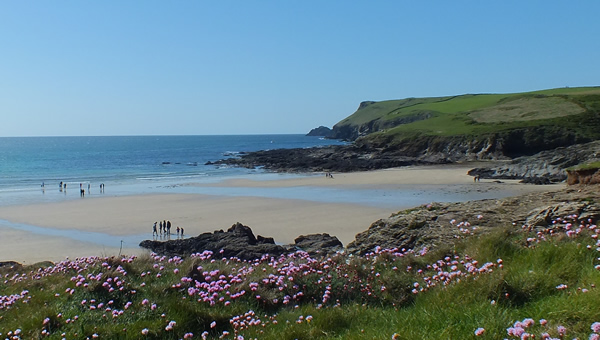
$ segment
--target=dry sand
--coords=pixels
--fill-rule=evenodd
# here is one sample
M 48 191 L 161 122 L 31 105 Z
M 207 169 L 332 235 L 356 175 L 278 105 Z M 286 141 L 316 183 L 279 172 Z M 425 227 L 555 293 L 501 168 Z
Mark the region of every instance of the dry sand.
M 152 235 L 152 223 L 161 220 L 169 220 L 173 223 L 172 234 L 177 226 L 184 227 L 186 236 L 227 228 L 237 222 L 250 226 L 256 235 L 270 236 L 282 244 L 291 243 L 299 234 L 326 233 L 337 236 L 345 245 L 353 240 L 356 233 L 366 230 L 372 222 L 388 216 L 403 207 L 385 209 L 355 204 L 324 203 L 301 200 L 249 197 L 233 197 L 193 194 L 149 194 L 132 196 L 89 198 L 62 202 L 0 207 L 0 219 L 12 222 L 57 230 L 58 236 L 47 236 L 0 225 L 0 261 L 12 260 L 23 263 L 31 263 L 43 260 L 59 261 L 67 257 L 114 255 L 120 252 L 127 254 L 138 254 L 144 251 L 136 247 L 136 240 L 150 239 Z M 429 184 L 442 185 L 464 185 L 465 190 L 474 190 L 487 183 L 475 183 L 465 172 L 473 166 L 414 167 L 367 172 L 335 174 L 333 179 L 320 176 L 264 181 L 237 179 L 211 184 L 193 184 L 198 186 L 255 187 L 334 186 L 350 188 L 373 188 L 400 189 L 409 185 Z M 69 237 L 73 230 L 93 232 L 114 236 L 102 244 L 77 240 Z M 510 187 L 516 194 L 534 191 L 556 190 L 559 186 L 542 186 L 524 185 L 509 181 L 501 185 Z M 120 250 L 120 238 L 127 239 L 124 248 Z

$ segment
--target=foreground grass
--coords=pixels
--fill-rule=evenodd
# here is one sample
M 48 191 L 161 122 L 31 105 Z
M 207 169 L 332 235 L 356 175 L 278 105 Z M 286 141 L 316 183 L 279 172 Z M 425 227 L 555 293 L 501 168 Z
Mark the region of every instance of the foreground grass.
M 530 334 L 538 338 L 595 338 L 594 327 L 600 332 L 600 292 L 596 286 L 600 280 L 596 226 L 590 221 L 578 221 L 576 216 L 569 216 L 537 231 L 507 229 L 484 235 L 477 235 L 476 221 L 472 221 L 474 235 L 440 249 L 412 251 L 379 249 L 363 257 L 340 255 L 316 260 L 301 252 L 284 257 L 245 262 L 234 259 L 214 259 L 218 255 L 207 252 L 185 259 L 156 256 L 113 258 L 89 258 L 66 261 L 44 268 L 0 269 L 0 336 L 12 339 L 83 339 L 87 338 L 124 339 L 171 339 L 200 338 L 217 339 L 418 339 L 521 338 Z

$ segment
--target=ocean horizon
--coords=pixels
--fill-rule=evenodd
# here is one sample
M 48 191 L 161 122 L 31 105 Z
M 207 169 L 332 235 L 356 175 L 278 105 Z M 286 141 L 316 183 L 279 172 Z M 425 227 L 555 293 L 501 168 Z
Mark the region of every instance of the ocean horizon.
M 248 169 L 205 164 L 220 159 L 237 156 L 245 152 L 282 148 L 304 148 L 344 144 L 340 141 L 296 134 L 269 134 L 265 135 L 209 135 L 187 136 L 107 136 L 43 137 L 0 137 L 0 205 L 23 204 L 66 200 L 80 197 L 80 187 L 90 196 L 101 194 L 100 184 L 104 185 L 104 194 L 123 195 L 163 192 L 168 188 L 191 182 L 213 182 L 231 178 L 253 175 L 272 176 L 273 174 L 260 169 Z

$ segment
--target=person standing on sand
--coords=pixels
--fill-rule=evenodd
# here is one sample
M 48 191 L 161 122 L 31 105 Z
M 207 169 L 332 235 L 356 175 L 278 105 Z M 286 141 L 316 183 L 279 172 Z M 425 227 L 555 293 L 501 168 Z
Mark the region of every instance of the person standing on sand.
M 158 235 L 157 228 L 157 222 L 154 222 L 153 229 L 153 237 L 155 234 Z
M 182 226 L 181 228 L 181 237 L 183 238 L 184 233 L 184 229 Z

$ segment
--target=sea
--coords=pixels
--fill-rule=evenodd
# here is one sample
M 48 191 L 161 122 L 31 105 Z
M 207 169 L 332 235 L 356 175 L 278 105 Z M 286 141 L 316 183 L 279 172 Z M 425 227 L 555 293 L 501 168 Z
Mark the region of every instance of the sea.
M 345 144 L 345 142 L 302 135 L 224 135 L 220 136 L 121 136 L 99 137 L 0 137 L 0 206 L 9 207 L 16 205 L 81 200 L 80 187 L 86 191 L 85 197 L 119 196 L 164 193 L 178 193 L 246 197 L 257 197 L 306 200 L 314 202 L 354 204 L 386 209 L 392 212 L 432 202 L 451 202 L 510 196 L 512 192 L 499 189 L 487 190 L 467 190 L 464 185 L 407 185 L 368 187 L 293 186 L 287 187 L 243 187 L 211 185 L 228 179 L 243 178 L 262 181 L 312 176 L 324 176 L 324 174 L 301 174 L 275 173 L 259 168 L 253 169 L 207 164 L 227 157 L 239 157 L 241 153 L 260 150 L 316 147 Z M 88 231 L 55 229 L 5 220 L 0 217 L 0 231 L 12 229 L 42 235 L 66 237 L 76 241 L 97 243 L 103 246 L 135 248 L 141 240 L 148 239 L 150 234 L 120 236 Z M 0 261 L 13 259 L 10 255 Z
M 207 163 L 253 151 L 275 149 L 306 148 L 346 144 L 341 141 L 297 134 L 276 134 L 272 135 L 150 136 L 32 137 L 0 137 L 0 206 L 61 201 L 80 199 L 80 187 L 86 190 L 86 196 L 108 195 L 116 196 L 152 193 L 195 193 L 200 194 L 300 199 L 323 202 L 352 203 L 383 208 L 396 208 L 409 207 L 434 201 L 447 202 L 498 197 L 511 194 L 497 191 L 464 191 L 435 187 L 407 188 L 403 190 L 379 188 L 365 189 L 310 187 L 256 188 L 185 185 L 191 183 L 213 183 L 232 178 L 248 178 L 256 180 L 266 180 L 308 176 L 323 176 L 323 174 L 300 174 L 274 173 L 260 168 L 250 169 L 219 165 L 207 165 Z
M 12 137 L 0 138 L 0 205 L 4 205 L 66 200 L 79 197 L 80 185 L 89 194 L 100 193 L 100 185 L 104 184 L 104 194 L 121 195 L 164 191 L 169 187 L 190 182 L 213 182 L 229 178 L 250 176 L 268 178 L 272 174 L 260 169 L 248 169 L 225 166 L 206 165 L 206 163 L 230 157 L 238 157 L 241 153 L 260 150 L 316 147 L 344 143 L 340 141 L 301 135 L 220 135 L 216 136 L 127 136 L 61 137 Z M 60 183 L 66 186 L 66 190 L 60 188 Z

